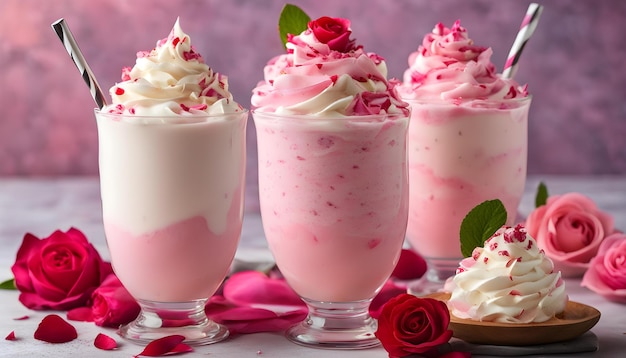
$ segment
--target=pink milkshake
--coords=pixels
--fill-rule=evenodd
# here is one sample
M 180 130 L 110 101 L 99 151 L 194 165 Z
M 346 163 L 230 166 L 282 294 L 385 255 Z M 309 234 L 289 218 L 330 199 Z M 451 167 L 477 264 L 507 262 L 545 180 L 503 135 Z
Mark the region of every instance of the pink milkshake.
M 387 80 L 385 62 L 380 56 L 365 52 L 350 39 L 349 20 L 324 17 L 309 23 L 309 28 L 298 35 L 289 37 L 287 47 L 288 53 L 272 59 L 265 68 L 265 80 L 254 90 L 252 101 L 258 142 L 260 203 L 265 234 L 278 266 L 289 284 L 309 305 L 309 319 L 287 331 L 288 338 L 300 344 L 327 348 L 365 348 L 380 344 L 373 334 L 376 325 L 366 312 L 371 300 L 391 274 L 398 260 L 406 228 L 408 204 L 406 129 L 408 125 L 408 105 L 399 100 L 394 88 Z M 337 32 L 328 38 L 328 27 Z
M 411 105 L 412 115 L 409 130 L 409 157 L 410 205 L 407 238 L 412 247 L 426 258 L 430 267 L 429 278 L 434 281 L 442 281 L 453 274 L 461 257 L 459 232 L 462 220 L 471 209 L 485 200 L 500 199 L 507 209 L 509 225 L 513 224 L 525 184 L 527 161 L 527 123 L 530 100 L 525 88 L 497 74 L 494 66 L 490 61 L 492 49 L 476 46 L 458 21 L 450 29 L 438 24 L 432 32 L 426 36 L 418 50 L 409 57 L 410 68 L 405 72 L 403 84 L 397 88 L 401 96 Z
M 189 344 L 208 344 L 227 338 L 228 330 L 207 319 L 204 313 L 204 303 L 214 293 L 225 277 L 235 254 L 241 232 L 245 165 L 245 132 L 247 111 L 233 101 L 226 77 L 212 71 L 190 44 L 190 37 L 183 32 L 177 21 L 170 35 L 157 43 L 155 50 L 139 52 L 135 67 L 123 69 L 122 81 L 111 88 L 112 104 L 96 112 L 99 141 L 99 164 L 104 227 L 114 270 L 120 280 L 142 307 L 142 312 L 136 321 L 120 329 L 119 333 L 129 340 L 145 343 L 166 335 L 183 334 Z

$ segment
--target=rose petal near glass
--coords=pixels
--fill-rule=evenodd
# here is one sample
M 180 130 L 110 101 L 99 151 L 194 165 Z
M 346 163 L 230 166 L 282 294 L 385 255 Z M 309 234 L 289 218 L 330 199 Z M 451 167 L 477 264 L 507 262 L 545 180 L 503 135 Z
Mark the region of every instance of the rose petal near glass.
M 95 320 L 94 319 L 91 307 L 77 307 L 79 308 L 75 308 L 68 311 L 66 316 L 68 320 L 86 322 L 92 322 Z
M 69 342 L 77 338 L 78 334 L 75 328 L 58 315 L 52 314 L 43 318 L 38 327 L 34 333 L 34 338 L 38 340 L 45 341 L 51 343 L 64 343 Z
M 154 340 L 147 344 L 143 351 L 137 355 L 140 356 L 149 356 L 153 357 L 165 355 L 174 352 L 174 349 L 185 340 L 185 336 L 179 335 L 170 335 Z
M 99 333 L 94 340 L 94 346 L 102 350 L 112 350 L 117 348 L 117 342 L 112 338 L 111 337 L 101 333 Z

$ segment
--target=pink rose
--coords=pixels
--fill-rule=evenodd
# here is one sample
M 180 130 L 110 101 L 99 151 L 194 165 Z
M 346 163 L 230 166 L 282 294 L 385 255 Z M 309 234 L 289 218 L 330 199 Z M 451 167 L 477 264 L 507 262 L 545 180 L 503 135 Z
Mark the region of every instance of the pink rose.
M 309 22 L 308 27 L 320 42 L 328 45 L 331 50 L 342 52 L 348 52 L 354 49 L 354 40 L 350 40 L 351 31 L 350 28 L 350 21 L 346 19 L 338 18 L 323 17 Z
M 41 310 L 48 309 L 65 310 L 85 305 L 92 293 L 112 271 L 110 263 L 104 262 L 93 245 L 89 243 L 83 233 L 72 227 L 66 233 L 57 230 L 45 239 L 40 239 L 31 234 L 26 234 L 16 256 L 16 262 L 11 268 L 14 275 L 16 287 L 21 291 L 19 298 L 20 302 L 30 309 Z
M 403 357 L 415 354 L 420 354 L 428 356 L 438 355 L 438 348 L 449 341 L 453 333 L 448 327 L 450 320 L 449 310 L 444 302 L 430 298 L 421 298 L 408 294 L 401 294 L 389 300 L 383 307 L 378 320 L 378 328 L 374 335 L 380 340 L 384 349 L 389 353 L 389 357 Z
M 115 328 L 123 324 L 127 324 L 137 317 L 140 311 L 139 305 L 122 284 L 115 274 L 109 274 L 102 283 L 91 295 L 91 306 L 75 308 L 67 312 L 67 318 L 76 321 L 81 321 L 94 322 L 96 325 Z
M 562 195 L 549 196 L 546 204 L 535 209 L 528 217 L 525 224 L 528 233 L 536 240 L 538 244 L 554 262 L 556 270 L 560 270 L 565 277 L 577 277 L 582 275 L 589 265 L 589 261 L 596 255 L 603 239 L 614 232 L 614 222 L 612 216 L 598 209 L 594 202 L 590 198 L 578 193 L 570 193 Z
M 610 300 L 622 303 L 626 303 L 626 234 L 622 233 L 614 233 L 605 239 L 600 246 L 598 253 L 591 261 L 588 269 L 585 273 L 582 280 L 581 285 L 588 288 Z

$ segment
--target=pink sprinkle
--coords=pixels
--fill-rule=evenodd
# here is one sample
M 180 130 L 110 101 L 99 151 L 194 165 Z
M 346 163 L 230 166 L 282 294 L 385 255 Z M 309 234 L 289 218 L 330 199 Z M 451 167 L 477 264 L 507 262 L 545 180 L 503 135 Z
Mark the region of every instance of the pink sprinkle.
M 376 247 L 381 243 L 381 239 L 373 239 L 368 241 L 368 248 L 371 249 L 375 248 Z
M 318 69 L 321 69 L 323 66 L 323 64 L 321 63 L 317 63 L 316 65 Z
M 520 296 L 521 294 L 521 292 L 517 290 L 513 290 L 508 294 L 516 296 Z
M 501 256 L 510 256 L 510 255 L 507 250 L 500 250 L 502 251 L 498 251 L 498 254 Z
M 516 258 L 512 258 L 508 260 L 506 266 L 507 268 L 511 266 L 516 260 L 517 262 L 517 259 Z
M 190 108 L 184 104 L 181 103 L 180 106 L 183 110 L 188 112 Z
M 486 265 L 488 261 L 488 257 L 484 257 L 483 261 Z
M 331 80 L 333 84 L 337 84 L 336 83 L 338 79 L 338 76 L 337 75 L 333 75 L 330 77 L 330 81 Z
M 490 249 L 491 251 L 495 251 L 497 249 L 498 245 L 498 243 L 496 242 L 490 244 Z
M 173 39 L 172 43 L 174 47 L 180 42 L 180 38 L 178 37 L 177 37 Z
M 123 88 L 117 87 L 116 86 L 115 93 L 115 94 L 119 96 L 124 94 L 125 92 Z
M 122 73 L 121 77 L 122 81 L 128 81 L 132 78 L 130 76 L 131 68 L 129 67 L 123 67 L 122 69 Z

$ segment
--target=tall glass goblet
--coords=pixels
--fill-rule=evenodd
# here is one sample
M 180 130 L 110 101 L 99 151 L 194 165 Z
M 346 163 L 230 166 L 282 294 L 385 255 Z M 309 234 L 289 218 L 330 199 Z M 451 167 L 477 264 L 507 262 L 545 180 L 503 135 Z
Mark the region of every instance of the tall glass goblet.
M 507 211 L 509 225 L 514 223 L 524 189 L 527 169 L 528 125 L 528 113 L 532 97 L 495 101 L 476 100 L 458 103 L 439 100 L 404 100 L 410 104 L 412 112 L 409 128 L 409 178 L 410 184 L 409 217 L 407 231 L 407 240 L 427 261 L 429 268 L 425 278 L 409 287 L 415 293 L 430 292 L 442 288 L 444 281 L 454 274 L 462 257 L 460 246 L 460 225 L 466 214 L 475 206 L 486 200 L 501 199 Z
M 288 339 L 302 345 L 320 348 L 348 349 L 369 348 L 380 344 L 374 334 L 377 324 L 368 314 L 368 307 L 372 299 L 391 274 L 399 258 L 406 228 L 408 199 L 406 131 L 409 117 L 401 115 L 374 115 L 333 118 L 265 113 L 253 112 L 257 133 L 258 147 L 260 204 L 264 231 L 278 267 L 290 285 L 308 305 L 309 314 L 305 321 L 287 330 Z
M 225 277 L 233 259 L 241 235 L 245 166 L 245 131 L 248 113 L 167 117 L 151 117 L 102 113 L 96 109 L 99 144 L 99 166 L 104 228 L 114 270 L 120 280 L 141 307 L 141 312 L 135 321 L 119 329 L 118 333 L 126 339 L 143 344 L 164 336 L 178 334 L 185 336 L 185 343 L 196 345 L 214 343 L 228 337 L 228 329 L 207 318 L 204 312 L 205 301 L 214 293 Z

